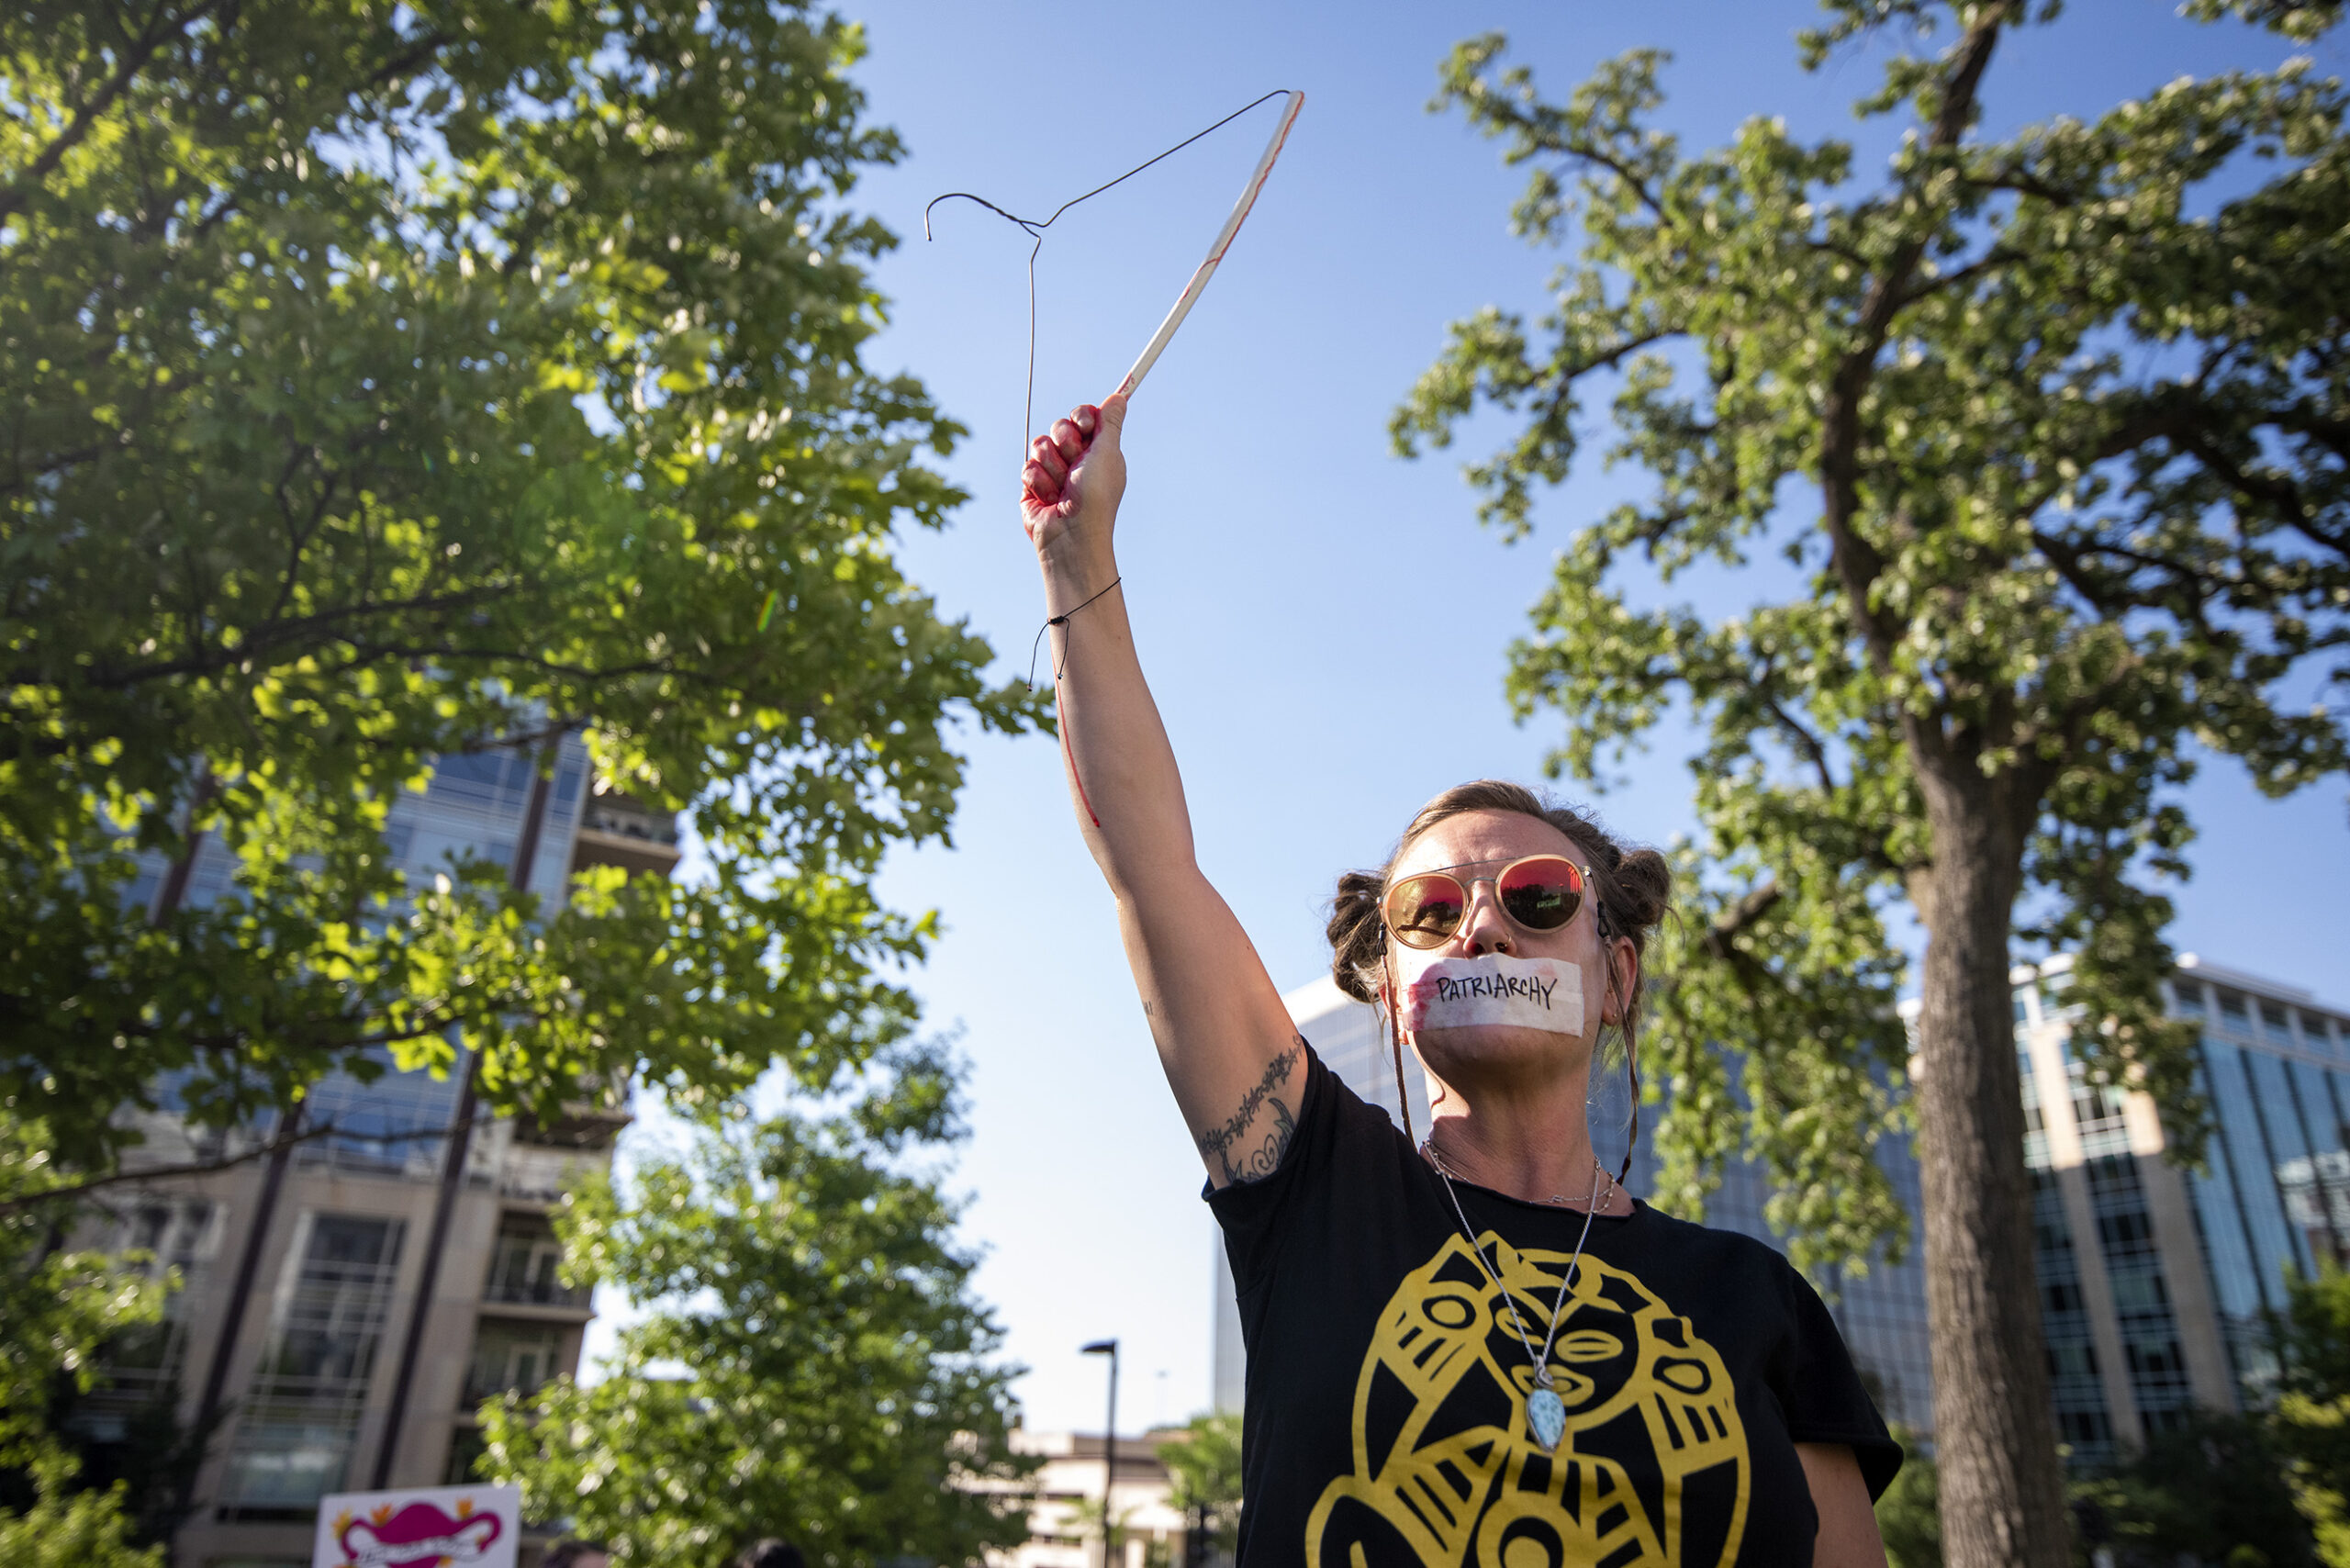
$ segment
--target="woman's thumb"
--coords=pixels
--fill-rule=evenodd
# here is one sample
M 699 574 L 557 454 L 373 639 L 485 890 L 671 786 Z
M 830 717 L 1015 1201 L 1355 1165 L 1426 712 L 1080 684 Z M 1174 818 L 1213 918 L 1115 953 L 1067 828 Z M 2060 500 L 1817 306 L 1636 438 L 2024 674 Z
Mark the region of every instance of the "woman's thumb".
M 1100 428 L 1096 440 L 1105 433 L 1114 446 L 1119 443 L 1129 399 L 1125 393 L 1115 393 L 1105 398 L 1099 406 Z

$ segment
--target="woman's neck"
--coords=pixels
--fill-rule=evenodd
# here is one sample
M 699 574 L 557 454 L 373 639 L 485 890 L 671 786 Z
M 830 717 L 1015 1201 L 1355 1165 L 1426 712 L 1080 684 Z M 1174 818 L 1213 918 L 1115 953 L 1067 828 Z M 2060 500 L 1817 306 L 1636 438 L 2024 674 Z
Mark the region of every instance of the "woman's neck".
M 1631 1212 L 1628 1197 L 1614 1187 L 1595 1159 L 1587 1129 L 1584 1096 L 1580 1092 L 1545 1095 L 1531 1103 L 1516 1096 L 1483 1093 L 1472 1097 L 1448 1084 L 1434 1110 L 1427 1145 L 1445 1170 L 1457 1178 L 1533 1203 L 1567 1202 L 1581 1209 L 1596 1193 L 1607 1195 L 1595 1212 L 1620 1215 Z

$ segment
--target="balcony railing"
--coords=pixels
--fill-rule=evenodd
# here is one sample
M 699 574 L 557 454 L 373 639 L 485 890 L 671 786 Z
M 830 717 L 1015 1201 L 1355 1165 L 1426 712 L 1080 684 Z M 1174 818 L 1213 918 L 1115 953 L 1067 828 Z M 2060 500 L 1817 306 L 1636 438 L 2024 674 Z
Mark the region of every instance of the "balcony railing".
M 483 1295 L 487 1303 L 576 1308 L 588 1306 L 591 1292 L 588 1286 L 565 1286 L 559 1279 L 561 1254 L 552 1235 L 542 1230 L 510 1231 L 499 1236 Z
M 494 1273 L 483 1298 L 487 1303 L 576 1308 L 588 1307 L 593 1290 L 587 1286 L 565 1286 L 554 1277 L 502 1279 Z
M 675 816 L 666 816 L 633 806 L 600 801 L 589 803 L 581 825 L 589 831 L 674 847 L 678 841 Z
M 649 812 L 625 796 L 604 796 L 587 802 L 575 843 L 572 868 L 576 871 L 590 866 L 611 865 L 631 875 L 644 873 L 666 875 L 679 858 L 677 824 L 673 814 Z
M 575 1152 L 550 1146 L 516 1143 L 507 1148 L 498 1175 L 498 1191 L 505 1195 L 534 1203 L 552 1204 L 559 1202 L 566 1189 L 582 1170 L 601 1167 L 607 1160 L 601 1150 Z
M 512 1394 L 527 1398 L 548 1381 L 547 1376 L 523 1379 L 473 1372 L 466 1377 L 463 1396 L 463 1407 L 469 1413 L 486 1400 L 496 1399 Z

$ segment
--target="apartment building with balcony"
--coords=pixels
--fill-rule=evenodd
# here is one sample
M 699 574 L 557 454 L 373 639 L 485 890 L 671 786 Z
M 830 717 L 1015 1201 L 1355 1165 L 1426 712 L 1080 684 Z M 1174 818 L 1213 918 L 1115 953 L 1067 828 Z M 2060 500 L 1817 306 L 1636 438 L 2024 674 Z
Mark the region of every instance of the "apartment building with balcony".
M 606 1168 L 628 1112 L 623 1088 L 568 1106 L 555 1121 L 462 1120 L 463 1075 L 396 1070 L 386 1058 L 372 1082 L 339 1073 L 319 1084 L 303 1109 L 307 1126 L 335 1131 L 200 1177 L 165 1176 L 140 1184 L 89 1241 L 145 1249 L 184 1276 L 160 1330 L 109 1349 L 107 1391 L 84 1407 L 85 1423 L 124 1422 L 140 1401 L 175 1395 L 184 1424 L 215 1410 L 219 1421 L 195 1487 L 196 1511 L 173 1545 L 184 1568 L 308 1568 L 316 1500 L 327 1492 L 465 1481 L 483 1446 L 475 1413 L 481 1401 L 576 1371 L 592 1308 L 588 1289 L 564 1285 L 549 1213 L 584 1170 Z M 585 746 L 565 737 L 542 782 L 535 753 L 506 749 L 440 759 L 426 790 L 394 806 L 386 849 L 414 879 L 462 855 L 509 865 L 548 903 L 563 899 L 573 874 L 597 864 L 666 875 L 677 857 L 676 825 L 621 796 L 590 794 Z M 275 1139 L 274 1124 L 198 1134 L 172 1114 L 169 1083 L 129 1167 L 174 1165 L 246 1153 Z M 230 882 L 228 857 L 207 841 L 190 865 L 184 897 L 198 903 L 219 896 Z M 162 886 L 167 868 L 144 869 L 142 891 Z

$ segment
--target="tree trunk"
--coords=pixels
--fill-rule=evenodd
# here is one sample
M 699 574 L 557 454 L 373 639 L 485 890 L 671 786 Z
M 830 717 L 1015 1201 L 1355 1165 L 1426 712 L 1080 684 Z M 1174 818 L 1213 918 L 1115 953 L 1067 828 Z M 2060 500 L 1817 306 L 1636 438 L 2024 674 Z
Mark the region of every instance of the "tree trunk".
M 1921 1170 L 1942 1542 L 1948 1568 L 2065 1568 L 2071 1555 L 2033 1267 L 2030 1187 L 2023 1157 L 2024 1128 L 2010 1001 L 2009 939 L 2031 811 L 2013 775 L 1986 780 L 1971 755 L 1919 768 L 1932 832 L 1933 867 L 1920 877 L 1916 902 L 1928 932 L 1919 1027 Z

